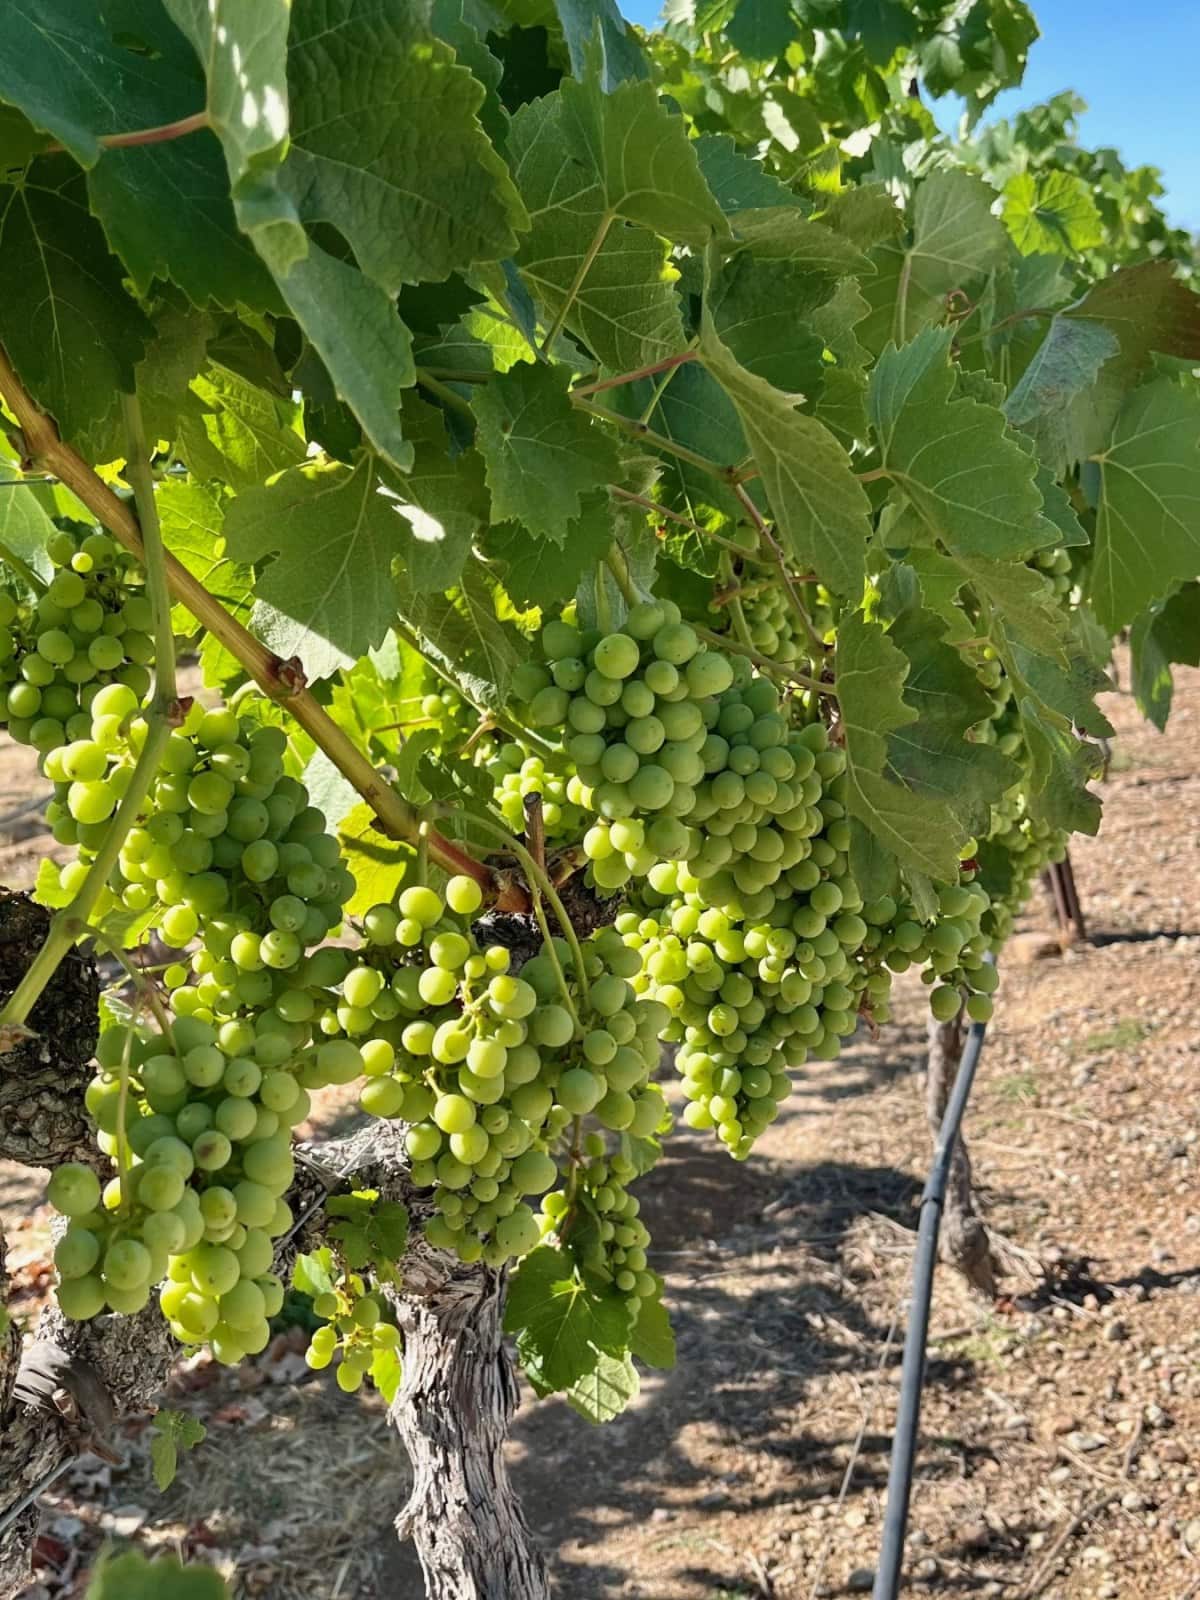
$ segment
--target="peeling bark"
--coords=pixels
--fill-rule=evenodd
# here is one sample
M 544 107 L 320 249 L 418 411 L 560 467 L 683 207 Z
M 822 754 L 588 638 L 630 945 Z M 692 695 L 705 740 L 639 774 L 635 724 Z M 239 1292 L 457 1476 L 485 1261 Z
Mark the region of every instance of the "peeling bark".
M 34 1036 L 14 1043 L 0 1054 L 0 1157 L 36 1167 L 78 1159 L 94 1166 L 99 1159 L 83 1102 L 99 1031 L 99 981 L 92 960 L 74 950 L 61 963 L 28 1019 Z M 50 928 L 50 913 L 24 895 L 0 890 L 0 1004 L 13 993 Z
M 939 1243 L 940 1258 L 963 1274 L 974 1289 L 989 1299 L 995 1298 L 998 1267 L 987 1228 L 976 1206 L 969 1153 L 961 1131 L 950 1168 Z M 926 1116 L 935 1144 L 958 1071 L 965 1039 L 965 1028 L 961 1017 L 943 1024 L 931 1018 L 928 1027 L 928 1055 L 926 1085 Z
M 442 1252 L 428 1252 L 441 1260 L 406 1267 L 405 1289 L 393 1300 L 404 1336 L 404 1381 L 389 1414 L 409 1453 L 414 1476 L 411 1498 L 395 1523 L 401 1537 L 413 1537 L 425 1577 L 428 1600 L 548 1600 L 550 1592 L 546 1569 L 508 1476 L 503 1453 L 511 1418 L 519 1398 L 515 1375 L 502 1338 L 505 1273 L 455 1264 L 447 1274 Z

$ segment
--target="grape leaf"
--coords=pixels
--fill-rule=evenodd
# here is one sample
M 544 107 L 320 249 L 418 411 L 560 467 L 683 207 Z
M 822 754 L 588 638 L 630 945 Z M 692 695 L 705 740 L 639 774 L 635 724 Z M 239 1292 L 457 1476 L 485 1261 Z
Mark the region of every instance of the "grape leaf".
M 618 372 L 635 369 L 682 349 L 685 343 L 677 298 L 671 285 L 677 274 L 668 264 L 666 247 L 654 234 L 631 224 L 608 225 L 602 190 L 591 171 L 572 157 L 565 144 L 563 107 L 560 98 L 551 95 L 521 108 L 513 120 L 506 151 L 531 224 L 516 259 L 526 281 L 553 321 L 568 303 L 572 306 L 565 325 L 587 344 L 599 363 Z M 604 238 L 580 278 L 599 231 Z
M 288 51 L 290 126 L 288 150 L 276 181 L 303 222 L 335 227 L 348 243 L 362 272 L 392 296 L 406 283 L 443 279 L 456 268 L 509 255 L 527 219 L 506 168 L 477 121 L 485 90 L 424 25 L 424 7 L 397 0 L 295 0 Z M 273 256 L 273 229 L 255 235 L 269 265 L 292 276 L 292 262 Z
M 273 475 L 304 462 L 307 451 L 300 425 L 300 406 L 270 393 L 219 363 L 212 363 L 189 384 L 196 401 L 181 411 L 177 433 L 178 449 L 194 477 L 202 481 L 219 480 L 236 490 L 255 488 Z
M 613 408 L 634 419 L 646 413 L 650 428 L 719 466 L 735 467 L 745 460 L 749 450 L 736 409 L 723 388 L 697 361 L 675 368 L 664 388 L 651 379 L 621 386 L 610 395 Z M 739 507 L 726 482 L 705 473 L 688 461 L 667 455 L 662 461 L 660 481 L 663 503 L 696 521 L 705 521 L 705 507 L 712 507 L 732 517 L 738 516 Z
M 172 1600 L 229 1600 L 229 1591 L 220 1574 L 212 1568 L 200 1565 L 183 1566 L 174 1556 L 161 1556 L 152 1561 L 136 1550 L 117 1555 L 110 1552 L 103 1555 L 94 1570 L 84 1600 L 163 1600 L 166 1595 Z
M 737 245 L 763 261 L 787 262 L 836 275 L 848 274 L 871 275 L 871 262 L 846 235 L 808 217 L 796 207 L 777 207 L 768 209 L 743 209 L 731 219 Z
M 917 719 L 896 729 L 887 740 L 888 769 L 914 793 L 939 797 L 955 815 L 969 838 L 989 830 L 991 804 L 1021 779 L 1020 767 L 993 747 L 969 741 L 969 730 L 992 714 L 991 699 L 960 652 L 944 640 L 945 625 L 929 610 L 912 606 L 895 619 L 888 636 L 910 663 L 903 687 L 903 703 L 917 713 Z
M 349 916 L 360 916 L 376 904 L 391 902 L 397 890 L 404 881 L 414 858 L 412 848 L 387 837 L 377 830 L 375 812 L 366 802 L 360 802 L 337 820 L 337 831 L 346 866 L 356 879 L 356 892 L 344 909 Z
M 892 756 L 896 735 L 918 721 L 919 713 L 905 702 L 903 693 L 910 666 L 906 657 L 877 623 L 868 622 L 855 612 L 842 617 L 838 631 L 836 677 L 847 759 L 847 808 L 903 865 L 939 882 L 957 880 L 959 852 L 971 834 L 948 801 L 917 793 L 895 768 Z
M 761 260 L 742 254 L 726 264 L 708 299 L 714 330 L 735 360 L 749 372 L 781 390 L 813 400 L 820 394 L 825 374 L 825 340 L 808 319 L 830 299 L 835 283 L 828 275 L 788 261 Z
M 32 484 L 6 487 L 0 491 L 0 539 L 5 551 L 11 551 L 48 584 L 54 569 L 46 551 L 46 541 L 57 530 L 38 499 L 37 486 Z M 12 575 L 23 585 L 25 580 L 13 570 Z M 0 550 L 0 561 L 4 561 L 4 552 Z
M 593 1369 L 580 1377 L 566 1390 L 567 1401 L 577 1413 L 594 1424 L 607 1423 L 620 1415 L 638 1395 L 641 1383 L 629 1354 L 618 1357 L 599 1351 Z
M 153 1477 L 161 1493 L 171 1485 L 177 1474 L 179 1452 L 192 1449 L 207 1437 L 207 1430 L 199 1420 L 187 1413 L 160 1409 L 153 1416 L 150 1449 Z
M 1007 244 L 1003 225 L 991 211 L 996 192 L 981 180 L 958 169 L 941 169 L 928 174 L 917 186 L 911 214 L 912 238 L 909 247 L 884 245 L 873 253 L 879 276 L 863 284 L 873 312 L 863 336 L 870 349 L 879 350 L 889 339 L 901 346 L 929 323 L 940 321 L 951 289 L 970 293 L 988 271 L 1002 261 Z
M 402 472 L 412 464 L 412 451 L 402 435 L 398 414 L 404 391 L 416 381 L 409 331 L 396 313 L 392 296 L 348 264 L 310 243 L 307 255 L 273 274 L 279 290 L 325 366 L 339 397 L 349 406 L 375 449 Z
M 5 293 L 0 298 L 0 339 L 19 373 L 40 404 L 54 416 L 64 437 L 79 446 L 90 459 L 105 462 L 121 453 L 123 440 L 116 422 L 118 392 L 132 390 L 134 365 L 141 359 L 153 328 L 123 286 L 121 266 L 108 250 L 102 232 L 88 212 L 86 180 L 68 156 L 48 156 L 35 162 L 18 187 L 0 187 L 0 249 L 6 265 Z
M 662 1370 L 672 1370 L 676 1361 L 676 1342 L 668 1312 L 662 1300 L 660 1291 L 654 1295 L 640 1300 L 638 1312 L 630 1337 L 630 1352 L 644 1364 Z
M 1120 410 L 1109 446 L 1099 455 L 1101 483 L 1090 596 L 1101 622 L 1115 632 L 1176 583 L 1200 575 L 1200 395 L 1163 376 L 1134 391 Z
M 784 183 L 766 171 L 760 163 L 740 150 L 732 138 L 727 134 L 705 133 L 693 142 L 703 177 L 721 209 L 728 215 L 747 210 L 794 206 L 799 207 L 801 202 Z
M 1164 729 L 1170 713 L 1174 687 L 1172 664 L 1200 667 L 1200 584 L 1188 583 L 1168 598 L 1154 603 L 1134 621 L 1130 634 L 1132 665 L 1132 689 L 1139 709 L 1160 731 Z
M 1160 259 L 1122 268 L 1097 281 L 1086 294 L 1059 315 L 1067 321 L 1081 319 L 1104 325 L 1117 339 L 1119 351 L 1101 366 L 1094 383 L 1078 397 L 1072 408 L 1071 431 L 1075 454 L 1080 460 L 1106 448 L 1123 400 L 1150 372 L 1155 351 L 1200 365 L 1200 296 L 1178 276 L 1174 262 Z
M 701 357 L 707 370 L 718 381 L 738 413 L 783 543 L 799 570 L 813 570 L 839 594 L 856 596 L 861 592 L 866 542 L 870 534 L 869 503 L 843 448 L 822 423 L 795 410 L 795 399 L 740 367 L 709 324 L 702 335 Z
M 1007 433 L 1003 413 L 969 398 L 951 399 L 955 374 L 949 362 L 950 330 L 928 329 L 901 350 L 889 344 L 877 362 L 869 387 L 869 408 L 885 471 L 904 491 L 930 532 L 952 551 L 1000 558 L 1025 556 L 1048 541 L 1040 522 L 1042 498 L 1035 481 L 1036 466 L 1029 452 Z
M 1096 834 L 1100 823 L 1101 801 L 1085 787 L 1088 780 L 1101 776 L 1103 765 L 1098 749 L 1075 738 L 1063 720 L 1049 716 L 1031 697 L 1022 697 L 1018 702 L 1029 755 L 1029 779 L 1027 785 L 1027 803 L 1032 815 L 1053 828 Z
M 298 1253 L 292 1267 L 292 1286 L 301 1293 L 314 1298 L 321 1294 L 331 1292 L 334 1286 L 334 1259 L 332 1251 L 325 1245 L 310 1253 Z
M 598 38 L 601 56 L 599 70 L 601 87 L 607 94 L 626 79 L 640 79 L 649 77 L 649 66 L 641 49 L 613 0 L 555 0 L 555 6 L 569 52 L 573 74 L 579 79 L 585 76 L 590 52 Z
M 1106 326 L 1083 318 L 1055 318 L 1021 377 L 1003 405 L 1007 421 L 1029 433 L 1042 460 L 1056 473 L 1062 473 L 1078 456 L 1081 449 L 1073 437 L 1071 402 L 1091 388 L 1103 364 L 1119 351 L 1117 339 Z
M 596 1292 L 586 1287 L 577 1276 L 573 1260 L 564 1251 L 541 1245 L 523 1259 L 511 1279 L 504 1319 L 505 1331 L 517 1334 L 517 1346 L 524 1370 L 541 1393 L 570 1387 L 595 1367 L 598 1353 L 622 1356 L 628 1344 L 630 1320 L 627 1302 L 615 1291 Z
M 548 608 L 564 604 L 574 595 L 581 571 L 588 572 L 605 557 L 613 542 L 613 507 L 609 495 L 603 490 L 585 499 L 580 517 L 572 524 L 562 545 L 530 537 L 519 524 L 505 523 L 492 528 L 485 539 L 487 553 L 502 564 L 506 591 L 518 605 Z
M 398 612 L 411 631 L 420 637 L 424 657 L 459 687 L 465 698 L 483 709 L 500 709 L 507 703 L 512 674 L 528 651 L 526 641 L 498 615 L 497 605 L 503 594 L 478 563 L 467 564 L 458 586 L 443 594 L 417 593 L 403 572 L 397 575 Z
M 223 511 L 215 494 L 204 484 L 188 479 L 167 479 L 158 488 L 156 499 L 163 539 L 168 549 L 240 623 L 249 625 L 253 603 L 253 572 L 232 560 L 226 550 L 223 532 Z M 199 648 L 205 684 L 224 687 L 244 679 L 245 669 L 214 635 L 206 633 Z M 195 630 L 195 619 L 182 607 L 176 607 L 172 618 L 175 631 L 183 636 Z
M 383 493 L 396 501 L 405 566 L 413 587 L 419 590 L 444 590 L 457 582 L 476 533 L 488 523 L 489 507 L 482 459 L 475 450 L 462 451 L 452 458 L 441 412 L 412 396 L 405 403 L 404 420 L 405 434 L 415 453 L 412 469 L 406 474 L 382 473 Z
M 1099 211 L 1084 180 L 1071 172 L 1049 171 L 1044 173 L 1021 172 L 1014 175 L 1004 187 L 1004 222 L 1021 255 L 1040 253 L 1074 256 L 1103 242 L 1104 235 Z
M 384 1346 L 373 1349 L 372 1362 L 369 1371 L 372 1382 L 379 1391 L 387 1405 L 391 1406 L 401 1385 L 403 1373 L 401 1356 L 396 1348 Z
M 797 26 L 789 0 L 737 0 L 736 7 L 726 26 L 726 34 L 732 46 L 751 61 L 762 62 L 773 61 L 784 54 L 797 35 Z
M 579 515 L 583 495 L 619 475 L 619 456 L 613 441 L 569 399 L 570 374 L 566 367 L 522 364 L 491 381 L 475 401 L 478 447 L 484 459 L 492 501 L 492 523 L 518 520 L 536 536 L 561 544 L 565 540 L 569 524 Z
M 917 38 L 914 14 L 898 0 L 847 0 L 845 31 L 848 37 L 859 39 L 869 60 L 881 67 L 886 67 L 897 50 L 914 44 Z
M 586 82 L 564 81 L 562 86 L 563 130 L 568 150 L 597 176 L 605 211 L 681 243 L 703 246 L 711 236 L 727 234 L 729 225 L 703 179 L 683 118 L 673 115 L 660 101 L 655 87 L 647 81 L 626 81 L 607 94 L 593 77 Z
M 383 496 L 372 459 L 364 458 L 353 469 L 337 464 L 304 466 L 283 473 L 268 486 L 244 490 L 230 507 L 225 526 L 227 546 L 236 561 L 257 564 L 276 551 L 275 559 L 261 570 L 256 584 L 255 631 L 283 658 L 299 657 L 311 679 L 324 677 L 383 642 L 396 612 L 392 565 L 405 548 L 404 526 L 394 502 Z
M 864 183 L 840 191 L 830 198 L 819 219 L 822 223 L 847 237 L 861 250 L 867 250 L 893 238 L 904 228 L 904 218 L 887 187 L 881 183 Z
M 163 0 L 165 9 L 192 44 L 205 71 L 207 83 L 206 106 L 209 123 L 221 141 L 244 228 L 271 226 L 274 236 L 272 252 L 277 262 L 304 254 L 304 236 L 293 211 L 271 180 L 286 152 L 288 129 L 287 49 L 290 14 L 289 0 Z
M 88 189 L 92 209 L 101 222 L 111 247 L 121 258 L 138 293 L 146 295 L 156 277 L 174 281 L 197 307 L 213 303 L 231 309 L 239 305 L 255 311 L 280 309 L 280 299 L 272 279 L 249 240 L 239 231 L 229 193 L 229 178 L 214 134 L 200 130 L 183 139 L 139 148 L 107 150 L 88 176 Z

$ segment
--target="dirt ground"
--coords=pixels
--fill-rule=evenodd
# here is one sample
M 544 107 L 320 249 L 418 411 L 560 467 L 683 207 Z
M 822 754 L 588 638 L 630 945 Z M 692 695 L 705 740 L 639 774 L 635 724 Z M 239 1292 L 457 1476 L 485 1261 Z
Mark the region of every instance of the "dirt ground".
M 1058 1600 L 1180 1600 L 1200 1595 L 1200 1200 L 1197 1194 L 1200 956 L 1200 674 L 1180 672 L 1175 715 L 1165 738 L 1144 727 L 1126 694 L 1108 697 L 1116 732 L 1102 840 L 1077 842 L 1072 854 L 1092 942 L 1060 954 L 1040 898 L 1010 952 L 966 1127 L 989 1221 L 1033 1271 L 1015 1273 L 995 1305 L 982 1303 L 948 1272 L 938 1275 L 904 1594 Z M 903 989 L 892 1025 L 804 1079 L 751 1162 L 737 1167 L 703 1136 L 681 1129 L 642 1194 L 680 1340 L 677 1370 L 647 1376 L 635 1407 L 606 1429 L 592 1429 L 562 1403 L 527 1400 L 514 1426 L 510 1463 L 564 1600 L 812 1599 L 869 1591 L 878 1548 L 919 1196 L 930 1154 L 917 1085 L 925 1039 L 920 993 Z M 387 1525 L 405 1496 L 405 1468 L 377 1403 L 347 1398 L 307 1371 L 285 1336 L 262 1358 L 233 1376 L 198 1358 L 179 1370 L 168 1404 L 200 1415 L 210 1432 L 163 1496 L 148 1477 L 146 1424 L 128 1426 L 128 1465 L 116 1470 L 88 1457 L 46 1496 L 38 1578 L 24 1600 L 79 1595 L 89 1556 L 106 1535 L 204 1553 L 232 1576 L 235 1595 L 287 1600 L 422 1600 L 413 1555 L 395 1545 Z M 25 1173 L 0 1167 L 0 1202 L 29 1315 L 45 1291 L 45 1219 Z M 34 813 L 9 823 L 0 869 L 15 884 L 31 881 L 45 842 Z M 0 813 L 34 794 L 32 763 L 0 751 Z

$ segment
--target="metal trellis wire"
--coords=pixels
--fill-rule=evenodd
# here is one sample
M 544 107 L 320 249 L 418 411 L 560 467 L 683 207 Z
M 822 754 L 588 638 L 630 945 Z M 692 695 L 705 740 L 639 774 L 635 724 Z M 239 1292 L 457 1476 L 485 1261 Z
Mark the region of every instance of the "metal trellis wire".
M 923 1193 L 913 1273 L 911 1301 L 903 1353 L 900 1390 L 890 1463 L 883 1533 L 871 1600 L 898 1600 L 917 1443 L 932 1294 L 939 1235 L 949 1175 L 963 1117 L 986 1034 L 986 1023 L 976 1022 L 969 1029 L 954 1085 L 941 1123 L 933 1161 Z

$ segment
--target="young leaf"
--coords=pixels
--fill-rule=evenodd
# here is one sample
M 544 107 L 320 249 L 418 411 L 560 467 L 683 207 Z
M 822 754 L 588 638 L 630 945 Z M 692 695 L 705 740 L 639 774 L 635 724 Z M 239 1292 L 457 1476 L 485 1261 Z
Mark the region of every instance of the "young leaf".
M 198 1565 L 182 1566 L 174 1556 L 161 1556 L 152 1561 L 136 1550 L 121 1555 L 105 1554 L 95 1568 L 84 1600 L 168 1600 L 229 1600 L 229 1592 L 219 1573 L 210 1568 Z
M 423 654 L 473 705 L 500 709 L 506 702 L 512 675 L 528 650 L 527 644 L 515 628 L 500 619 L 497 605 L 505 598 L 478 562 L 467 566 L 457 587 L 444 594 L 416 594 L 404 573 L 397 574 L 398 615 L 421 640 Z
M 1074 436 L 1072 404 L 1092 387 L 1103 364 L 1119 351 L 1116 336 L 1104 325 L 1082 318 L 1054 318 L 1044 339 L 1003 406 L 1009 423 L 1030 433 L 1041 460 L 1056 473 L 1063 473 L 1079 456 L 1082 448 Z
M 1164 729 L 1170 712 L 1174 686 L 1172 664 L 1200 667 L 1200 584 L 1189 583 L 1164 601 L 1157 602 L 1134 621 L 1130 635 L 1132 662 L 1132 688 L 1139 709 L 1160 731 Z
M 513 519 L 523 524 L 534 536 L 562 544 L 570 524 L 579 514 L 585 494 L 619 476 L 618 450 L 609 436 L 569 400 L 570 374 L 566 367 L 523 364 L 492 380 L 474 402 L 478 425 L 477 444 L 484 458 L 492 500 L 492 522 L 499 523 Z
M 331 1292 L 334 1287 L 334 1261 L 332 1250 L 323 1246 L 309 1254 L 298 1254 L 293 1265 L 292 1284 L 297 1291 L 313 1298 L 323 1293 Z
M 595 1366 L 575 1381 L 567 1390 L 567 1401 L 577 1413 L 594 1424 L 609 1422 L 622 1413 L 637 1396 L 640 1389 L 640 1381 L 630 1355 L 613 1356 L 597 1351 Z
M 160 1492 L 164 1492 L 174 1480 L 177 1472 L 179 1452 L 194 1448 L 207 1437 L 207 1429 L 196 1418 L 187 1413 L 159 1409 L 152 1420 L 151 1457 L 153 1475 Z
M 637 1317 L 630 1335 L 630 1353 L 647 1366 L 663 1370 L 672 1370 L 676 1362 L 676 1342 L 668 1311 L 662 1300 L 660 1291 L 654 1295 L 641 1300 Z
M 1110 445 L 1100 454 L 1101 494 L 1096 529 L 1091 598 L 1101 622 L 1114 631 L 1130 621 L 1152 601 L 1180 581 L 1200 576 L 1200 395 L 1164 376 L 1131 393 L 1118 417 Z
M 193 399 L 180 413 L 177 429 L 177 445 L 195 480 L 218 480 L 236 491 L 255 488 L 273 475 L 304 462 L 307 448 L 300 427 L 300 407 L 214 361 L 189 384 Z
M 409 871 L 414 856 L 411 847 L 400 844 L 377 831 L 375 811 L 365 802 L 359 802 L 338 821 L 337 830 L 346 865 L 356 879 L 356 892 L 345 908 L 348 915 L 359 916 L 376 904 L 389 904 Z
M 226 551 L 223 533 L 223 511 L 218 497 L 209 487 L 193 479 L 168 479 L 159 486 L 156 497 L 163 540 L 168 550 L 243 624 L 249 624 L 253 603 L 253 574 L 249 568 L 233 561 Z M 206 685 L 225 686 L 244 677 L 244 668 L 213 635 L 205 635 L 199 651 Z M 177 633 L 184 636 L 192 632 L 196 623 L 183 608 L 176 608 L 174 625 Z
M 541 1245 L 522 1260 L 512 1279 L 505 1314 L 505 1331 L 515 1333 L 523 1365 L 540 1387 L 550 1390 L 566 1389 L 595 1368 L 597 1352 L 622 1355 L 628 1342 L 629 1312 L 624 1298 L 612 1291 L 598 1293 L 588 1289 L 577 1277 L 573 1260 L 563 1251 Z
M 369 1372 L 372 1382 L 379 1391 L 387 1405 L 391 1406 L 401 1385 L 403 1373 L 401 1355 L 397 1349 L 389 1347 L 378 1347 L 373 1350 L 372 1363 Z
M 1071 172 L 1050 171 L 1042 174 L 1024 172 L 1015 174 L 1004 187 L 1004 223 L 1022 255 L 1041 253 L 1075 256 L 1102 243 L 1104 235 L 1099 212 L 1085 181 Z

